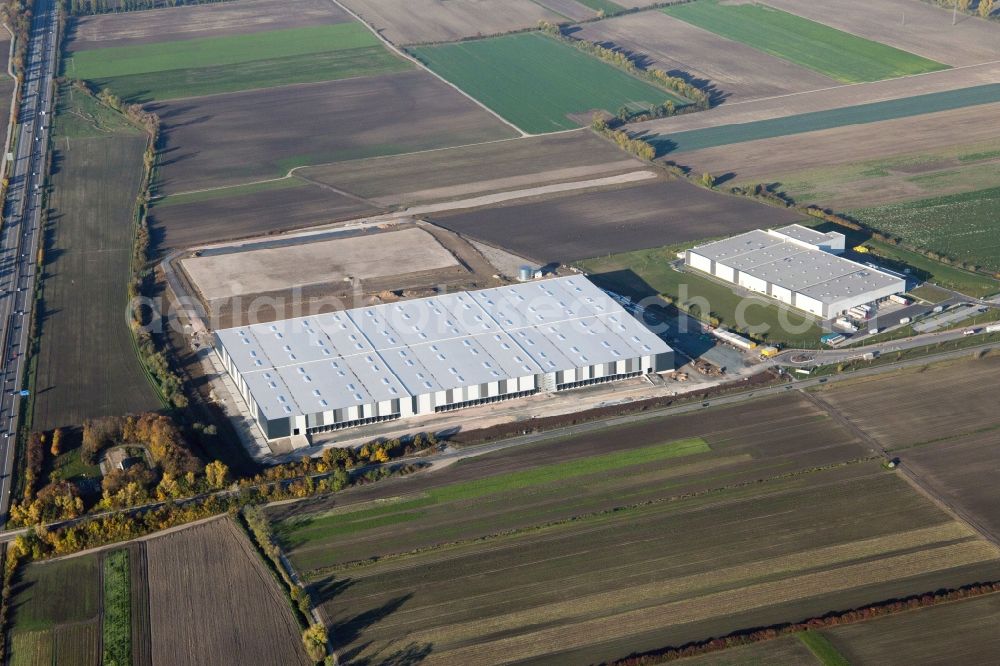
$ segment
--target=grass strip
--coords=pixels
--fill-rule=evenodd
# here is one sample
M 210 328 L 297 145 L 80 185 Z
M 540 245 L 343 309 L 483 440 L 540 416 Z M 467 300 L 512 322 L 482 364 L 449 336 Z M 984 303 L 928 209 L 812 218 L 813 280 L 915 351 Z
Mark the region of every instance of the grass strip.
M 824 666 L 849 666 L 850 663 L 822 633 L 815 631 L 807 631 L 796 634 L 799 639 L 813 654 Z
M 495 476 L 473 481 L 455 483 L 428 490 L 424 496 L 410 500 L 365 509 L 352 513 L 342 512 L 280 522 L 277 531 L 285 548 L 291 548 L 313 540 L 356 533 L 379 527 L 417 520 L 422 514 L 417 509 L 443 503 L 473 499 L 578 477 L 710 451 L 708 444 L 700 438 L 690 438 L 625 451 L 583 458 Z
M 131 662 L 131 610 L 129 553 L 125 548 L 108 553 L 104 559 L 104 611 L 102 624 L 103 640 L 103 666 L 128 666 Z
M 954 90 L 923 94 L 904 98 L 857 105 L 751 122 L 725 125 L 656 136 L 647 139 L 657 150 L 657 155 L 682 152 L 828 129 L 856 124 L 863 124 L 910 117 L 978 105 L 1000 102 L 1000 84 L 994 83 Z
M 309 185 L 306 181 L 293 177 L 287 177 L 278 179 L 199 191 L 167 195 L 162 198 L 155 200 L 154 204 L 157 208 L 194 203 L 199 203 L 212 200 L 228 198 L 235 198 L 261 192 L 305 187 Z
M 947 65 L 877 42 L 853 35 L 790 13 L 755 3 L 723 4 L 716 0 L 702 0 L 662 8 L 664 13 L 721 36 L 745 44 L 763 52 L 813 70 L 844 83 L 866 82 L 947 69 Z

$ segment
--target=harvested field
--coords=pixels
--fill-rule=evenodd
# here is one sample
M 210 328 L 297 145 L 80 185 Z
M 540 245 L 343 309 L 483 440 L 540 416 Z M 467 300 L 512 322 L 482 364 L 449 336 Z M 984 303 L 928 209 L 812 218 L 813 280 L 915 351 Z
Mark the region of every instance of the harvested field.
M 1000 507 L 997 503 L 994 479 L 1000 464 L 1000 452 L 997 447 L 1000 418 L 994 426 L 981 432 L 916 447 L 905 451 L 902 455 L 907 467 L 913 470 L 925 485 L 933 489 L 936 494 L 947 499 L 950 505 L 959 507 L 992 535 L 1000 540 Z
M 708 91 L 716 104 L 723 101 L 733 102 L 830 87 L 837 84 L 833 79 L 745 45 L 722 37 L 660 12 L 654 11 L 627 15 L 582 25 L 572 36 L 629 52 L 646 66 L 662 69 L 671 75 L 685 78 Z
M 1000 207 L 1000 186 L 987 189 L 936 197 L 851 211 L 851 216 L 872 228 L 880 230 L 916 246 L 937 251 L 961 261 L 973 263 L 993 272 L 1000 272 L 1000 220 L 995 216 Z M 1000 159 L 990 172 L 993 176 L 993 183 L 1000 182 Z
M 814 70 L 844 83 L 871 81 L 923 73 L 943 69 L 946 65 L 883 44 L 846 33 L 792 14 L 754 3 L 735 3 L 716 0 L 699 0 L 664 8 L 663 12 L 729 39 L 740 42 L 775 56 Z
M 144 11 L 140 13 L 115 13 L 81 17 L 72 22 L 68 38 L 70 50 L 75 52 L 112 47 L 133 46 L 162 42 L 186 40 L 209 36 L 243 35 L 264 31 L 349 22 L 351 17 L 335 4 L 324 0 L 238 0 L 204 5 L 189 5 Z
M 212 300 L 283 290 L 290 287 L 358 280 L 363 282 L 420 271 L 468 272 L 429 232 L 414 227 L 404 230 L 323 240 L 222 254 L 208 253 L 182 260 L 182 266 L 205 299 Z
M 549 10 L 574 21 L 583 21 L 594 17 L 598 14 L 594 9 L 577 0 L 535 0 L 536 3 Z
M 1000 571 L 996 548 L 980 541 L 875 462 L 837 463 L 867 456 L 866 450 L 804 399 L 784 396 L 760 403 L 716 410 L 709 421 L 704 414 L 657 419 L 464 461 L 434 475 L 405 478 L 313 503 L 272 509 L 279 535 L 320 599 L 332 633 L 345 647 L 340 657 L 358 661 L 377 648 L 380 654 L 421 654 L 430 663 L 481 663 L 545 658 L 550 664 L 595 661 L 719 634 L 749 625 L 795 619 L 958 580 L 973 580 Z
M 1000 416 L 997 412 L 996 392 L 1000 385 L 1000 355 L 990 355 L 982 358 L 957 361 L 839 383 L 819 393 L 820 397 L 849 418 L 889 450 L 905 449 L 920 444 L 936 447 L 940 441 L 1000 426 Z
M 576 128 L 588 122 L 592 112 L 602 110 L 613 113 L 623 106 L 642 109 L 671 100 L 680 105 L 685 100 L 537 31 L 483 40 L 411 48 L 410 52 L 430 68 L 526 132 L 536 134 Z M 581 123 L 578 118 L 582 115 L 588 119 Z
M 387 50 L 367 28 L 356 22 L 350 22 L 273 30 L 261 32 L 104 48 L 67 53 L 62 70 L 71 76 L 89 81 L 94 87 L 111 89 L 124 100 L 135 103 L 273 87 L 296 83 L 304 83 L 375 75 L 412 69 L 412 64 Z
M 146 543 L 148 572 L 152 662 L 176 665 L 215 663 L 268 663 L 288 665 L 310 663 L 303 651 L 297 624 L 278 584 L 240 530 L 227 517 L 150 539 Z
M 395 44 L 405 44 L 458 41 L 464 38 L 491 35 L 535 27 L 540 19 L 557 23 L 563 17 L 529 0 L 344 0 L 342 3 Z
M 854 107 L 892 100 L 905 100 L 916 97 L 909 106 L 911 116 L 935 111 L 918 101 L 930 93 L 949 93 L 996 83 L 1000 74 L 1000 62 L 965 68 L 935 72 L 915 77 L 820 89 L 784 96 L 722 105 L 707 111 L 631 124 L 630 129 L 647 133 L 670 135 L 688 131 L 737 124 L 749 124 L 758 121 Z M 869 123 L 890 118 L 864 118 Z M 952 99 L 951 95 L 939 96 L 939 102 Z
M 101 601 L 100 576 L 100 555 L 92 554 L 53 562 L 31 564 L 21 571 L 20 580 L 13 586 L 12 645 L 11 663 L 15 665 L 47 666 L 51 664 L 88 666 L 100 662 L 101 626 L 99 613 Z
M 133 208 L 141 176 L 145 136 L 110 113 L 103 113 L 84 96 L 77 94 L 71 106 L 62 97 L 54 125 L 54 174 L 50 182 L 49 223 L 44 232 L 46 261 L 42 278 L 43 299 L 39 307 L 41 337 L 37 365 L 33 426 L 39 430 L 78 424 L 88 418 L 153 410 L 161 405 L 136 355 L 126 318 L 127 292 L 133 229 Z M 99 123 L 86 120 L 100 116 Z
M 155 204 L 151 209 L 150 222 L 154 246 L 161 251 L 195 246 L 207 243 L 273 233 L 360 217 L 378 212 L 375 208 L 355 199 L 297 179 L 289 179 L 288 183 L 294 187 L 256 190 L 236 187 L 215 191 L 210 198 L 193 196 L 171 197 Z
M 382 205 L 409 205 L 464 197 L 630 172 L 645 167 L 643 163 L 622 153 L 617 147 L 588 131 L 573 132 L 514 139 L 407 155 L 356 160 L 302 169 L 296 173 L 304 178 L 338 188 Z
M 443 227 L 534 259 L 543 264 L 552 261 L 568 262 L 597 256 L 710 237 L 734 234 L 746 230 L 790 223 L 800 218 L 792 211 L 765 206 L 743 198 L 727 196 L 703 189 L 681 180 L 662 180 L 629 187 L 571 194 L 565 196 L 457 213 L 433 216 L 433 221 Z
M 822 632 L 851 664 L 883 664 L 888 666 L 909 664 L 938 665 L 991 663 L 1000 649 L 1000 595 L 994 594 L 978 598 L 968 599 L 850 625 L 826 629 Z
M 877 3 L 869 3 L 862 0 L 840 0 L 836 3 L 825 3 L 808 0 L 766 0 L 766 4 L 829 26 L 954 66 L 962 66 L 992 61 L 1000 59 L 1000 40 L 997 36 L 997 24 L 976 18 L 960 15 L 956 24 L 952 26 L 952 14 L 950 10 L 933 6 L 932 4 L 907 0 L 881 0 Z
M 998 182 L 996 171 L 1000 162 L 1000 142 L 993 127 L 981 119 L 1000 113 L 1000 104 L 992 104 L 860 125 L 855 125 L 687 152 L 677 157 L 677 161 L 699 173 L 732 174 L 732 183 L 779 183 L 779 188 L 800 203 L 815 203 L 843 210 L 988 187 Z
M 514 136 L 511 129 L 448 86 L 424 72 L 414 71 L 383 76 L 305 85 L 285 89 L 296 100 L 291 105 L 287 97 L 264 90 L 153 104 L 148 107 L 162 118 L 165 143 L 158 194 L 171 194 L 283 176 L 294 167 L 482 142 Z M 350 132 L 334 131 L 330 128 L 351 128 Z
M 940 112 L 1000 102 L 1000 84 L 993 83 L 955 91 L 932 93 L 912 97 L 813 112 L 734 125 L 714 127 L 666 135 L 644 137 L 656 147 L 658 154 L 670 154 L 833 128 L 918 116 L 928 113 Z

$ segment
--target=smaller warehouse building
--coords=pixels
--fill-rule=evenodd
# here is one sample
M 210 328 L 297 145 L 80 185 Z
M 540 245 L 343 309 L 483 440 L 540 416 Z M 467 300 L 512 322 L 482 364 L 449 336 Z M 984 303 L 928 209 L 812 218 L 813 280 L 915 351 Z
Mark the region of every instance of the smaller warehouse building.
M 319 432 L 513 399 L 539 392 L 558 391 L 672 369 L 673 353 L 668 345 L 584 276 L 570 276 L 470 292 L 463 292 L 216 331 L 214 348 L 267 439 Z
M 845 248 L 845 235 L 835 232 L 823 233 L 796 224 L 773 230 L 756 230 L 726 239 L 692 248 L 685 253 L 685 265 L 756 293 L 766 295 L 794 308 L 824 319 L 832 319 L 856 306 L 878 302 L 906 290 L 905 278 L 840 257 Z

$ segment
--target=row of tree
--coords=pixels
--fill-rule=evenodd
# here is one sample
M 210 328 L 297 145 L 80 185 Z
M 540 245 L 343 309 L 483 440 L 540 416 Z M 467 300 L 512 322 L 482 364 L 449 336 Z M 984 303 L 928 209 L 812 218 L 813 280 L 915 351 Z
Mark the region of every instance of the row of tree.
M 228 0 L 63 0 L 63 8 L 68 14 L 76 16 L 137 11 L 185 5 L 211 4 Z
M 669 647 L 625 658 L 612 662 L 612 666 L 652 666 L 692 656 L 709 653 L 732 647 L 766 641 L 801 632 L 856 623 L 879 617 L 907 612 L 917 609 L 1000 592 L 1000 581 L 974 584 L 955 589 L 939 591 L 881 602 L 842 612 L 833 612 L 801 622 L 787 623 L 733 633 L 726 636 L 688 644 L 683 647 Z
M 937 4 L 948 7 L 955 7 L 960 11 L 967 13 L 975 13 L 984 18 L 990 18 L 997 6 L 996 0 L 934 0 Z
M 673 76 L 662 70 L 653 68 L 649 69 L 639 67 L 626 52 L 619 49 L 606 47 L 600 44 L 570 37 L 563 34 L 561 26 L 541 20 L 538 25 L 542 31 L 558 40 L 640 78 L 644 79 L 657 86 L 669 90 L 690 101 L 690 104 L 678 106 L 672 101 L 653 105 L 647 109 L 635 112 L 633 117 L 620 118 L 623 122 L 671 116 L 683 111 L 687 112 L 709 109 L 711 102 L 709 94 L 680 77 Z
M 595 114 L 591 127 L 594 131 L 612 140 L 623 150 L 643 160 L 651 161 L 655 158 L 656 152 L 655 147 L 650 143 L 640 138 L 633 138 L 626 131 L 612 129 L 606 120 L 599 114 Z

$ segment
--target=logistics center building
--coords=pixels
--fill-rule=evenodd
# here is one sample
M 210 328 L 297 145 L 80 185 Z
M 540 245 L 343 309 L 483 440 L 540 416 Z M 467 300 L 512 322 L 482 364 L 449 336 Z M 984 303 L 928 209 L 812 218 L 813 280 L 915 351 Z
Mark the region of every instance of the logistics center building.
M 835 232 L 822 233 L 796 224 L 773 230 L 754 230 L 737 236 L 695 247 L 685 252 L 685 265 L 751 291 L 769 296 L 792 307 L 825 319 L 832 319 L 856 306 L 876 302 L 906 291 L 906 278 L 840 257 L 845 248 L 845 235 Z
M 318 432 L 505 400 L 544 391 L 556 391 L 673 368 L 673 350 L 584 276 L 570 276 L 470 292 L 462 292 L 216 331 L 214 348 L 267 439 Z

